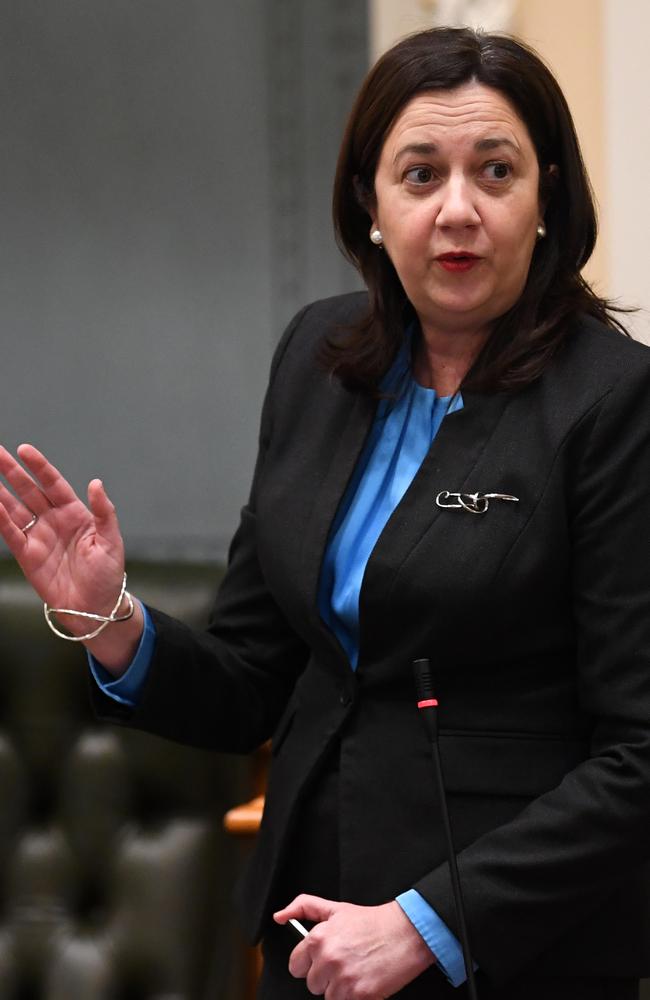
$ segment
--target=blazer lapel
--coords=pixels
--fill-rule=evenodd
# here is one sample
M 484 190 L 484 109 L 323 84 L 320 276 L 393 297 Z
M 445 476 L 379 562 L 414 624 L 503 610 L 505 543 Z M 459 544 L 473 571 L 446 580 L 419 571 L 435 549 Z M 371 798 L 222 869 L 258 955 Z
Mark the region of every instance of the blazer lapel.
M 306 583 L 308 598 L 314 625 L 339 657 L 347 658 L 337 638 L 323 622 L 318 611 L 318 588 L 322 563 L 331 527 L 349 481 L 354 471 L 373 421 L 377 405 L 377 401 L 357 394 L 353 399 L 344 428 L 338 439 L 333 445 L 325 473 L 319 488 L 315 492 L 311 512 L 306 522 L 301 552 L 302 576 Z
M 380 594 L 387 593 L 399 568 L 423 535 L 432 528 L 443 511 L 435 504 L 435 497 L 440 490 L 462 491 L 467 489 L 472 472 L 498 424 L 509 399 L 504 393 L 490 396 L 463 393 L 464 408 L 445 418 L 428 453 L 409 488 L 391 516 L 379 538 L 367 565 L 360 597 L 361 626 L 365 599 L 374 602 Z M 318 587 L 322 563 L 330 529 L 371 427 L 376 410 L 376 401 L 357 395 L 352 399 L 342 432 L 333 447 L 319 487 L 314 493 L 312 507 L 305 524 L 301 548 L 301 575 L 305 583 L 312 623 L 333 658 L 347 667 L 347 658 L 337 638 L 321 619 L 318 609 Z M 483 487 L 489 491 L 494 484 L 488 483 Z
M 444 512 L 436 503 L 436 497 L 440 491 L 463 492 L 475 490 L 492 491 L 500 484 L 493 482 L 482 483 L 477 486 L 470 484 L 472 472 L 488 444 L 506 408 L 509 398 L 505 393 L 486 396 L 463 392 L 464 405 L 462 409 L 445 417 L 427 455 L 407 491 L 389 519 L 374 548 L 366 568 L 360 598 L 360 619 L 363 627 L 363 606 L 366 601 L 373 604 L 383 594 L 387 593 L 397 572 L 424 534 L 431 530 Z

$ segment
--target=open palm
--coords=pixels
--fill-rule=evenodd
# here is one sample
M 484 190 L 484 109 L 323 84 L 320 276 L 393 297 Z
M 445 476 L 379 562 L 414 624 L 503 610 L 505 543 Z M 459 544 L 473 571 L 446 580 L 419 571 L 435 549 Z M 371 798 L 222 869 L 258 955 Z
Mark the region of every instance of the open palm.
M 11 492 L 0 480 L 0 534 L 15 557 L 28 581 L 41 598 L 51 606 L 109 614 L 120 591 L 124 569 L 124 548 L 114 507 L 105 492 L 101 480 L 93 480 L 88 486 L 88 507 L 83 503 L 57 469 L 32 445 L 21 445 L 17 452 L 24 466 L 0 445 L 0 474 L 11 487 Z M 34 515 L 38 520 L 27 532 L 23 531 Z

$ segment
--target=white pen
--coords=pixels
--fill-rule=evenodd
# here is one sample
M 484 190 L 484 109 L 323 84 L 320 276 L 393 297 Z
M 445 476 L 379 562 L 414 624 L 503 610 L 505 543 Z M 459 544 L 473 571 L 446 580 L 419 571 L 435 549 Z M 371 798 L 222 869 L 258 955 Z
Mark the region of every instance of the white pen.
M 301 938 L 303 938 L 307 936 L 309 932 L 304 926 L 301 922 L 294 918 L 289 918 L 288 923 Z

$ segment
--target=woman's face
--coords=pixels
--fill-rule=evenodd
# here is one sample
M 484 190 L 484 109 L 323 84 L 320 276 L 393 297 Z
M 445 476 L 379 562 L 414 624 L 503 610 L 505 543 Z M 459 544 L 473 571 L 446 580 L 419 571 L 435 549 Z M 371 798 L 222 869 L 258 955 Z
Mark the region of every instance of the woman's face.
M 539 170 L 536 154 L 526 127 L 506 98 L 498 91 L 474 81 L 454 90 L 432 91 L 418 95 L 405 106 L 389 132 L 382 149 L 375 178 L 375 200 L 372 208 L 373 226 L 381 230 L 384 246 L 425 331 L 487 331 L 491 322 L 513 306 L 524 288 L 542 214 L 539 202 Z

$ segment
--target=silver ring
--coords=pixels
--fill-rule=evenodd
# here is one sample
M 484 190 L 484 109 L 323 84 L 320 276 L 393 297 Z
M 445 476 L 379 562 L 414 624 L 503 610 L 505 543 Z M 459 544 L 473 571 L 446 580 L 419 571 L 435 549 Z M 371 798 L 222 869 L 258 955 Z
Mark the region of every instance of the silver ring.
M 27 534 L 35 525 L 39 521 L 39 516 L 34 513 L 31 519 L 22 529 L 23 534 L 27 535 Z

